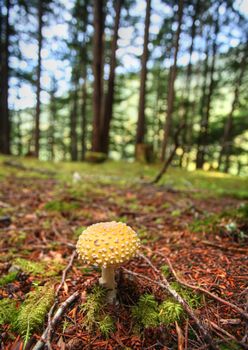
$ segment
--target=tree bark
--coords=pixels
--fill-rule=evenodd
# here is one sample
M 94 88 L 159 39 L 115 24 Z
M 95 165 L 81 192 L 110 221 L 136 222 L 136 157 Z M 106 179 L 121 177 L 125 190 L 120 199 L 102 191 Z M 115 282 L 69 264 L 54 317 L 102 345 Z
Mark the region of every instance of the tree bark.
M 38 3 L 38 59 L 37 72 L 36 93 L 36 104 L 35 125 L 35 133 L 34 131 L 35 147 L 34 154 L 37 158 L 39 157 L 40 145 L 40 108 L 41 104 L 40 100 L 41 88 L 41 53 L 43 38 L 42 34 L 43 20 L 43 0 L 39 0 Z
M 55 139 L 55 134 L 54 136 L 55 130 L 55 124 L 57 111 L 56 104 L 56 99 L 55 95 L 57 88 L 55 77 L 53 77 L 52 86 L 52 88 L 50 92 L 50 110 L 49 127 L 48 144 L 48 148 L 49 156 L 50 160 L 54 160 L 55 152 L 54 153 Z
M 233 125 L 233 115 L 238 105 L 239 101 L 239 93 L 242 83 L 246 67 L 247 62 L 248 46 L 246 46 L 246 47 L 243 54 L 240 66 L 240 71 L 237 79 L 235 84 L 234 95 L 232 104 L 231 109 L 226 121 L 224 128 L 223 138 L 221 144 L 221 150 L 220 152 L 218 165 L 219 171 L 220 169 L 222 164 L 222 160 L 224 156 L 226 157 L 225 162 L 224 172 L 228 172 L 230 164 L 230 158 L 231 146 L 232 140 L 231 142 L 230 136 Z
M 0 68 L 0 73 L 1 77 L 0 82 L 0 152 L 4 154 L 10 154 L 10 131 L 11 126 L 10 121 L 8 101 L 9 81 L 9 43 L 10 31 L 9 16 L 11 4 L 10 5 L 10 0 L 6 0 L 6 13 L 3 17 L 2 10 L 0 16 L 1 24 L 0 22 L 1 34 L 1 44 Z
M 82 79 L 83 77 L 82 93 L 81 114 L 81 161 L 85 160 L 86 147 L 87 129 L 87 118 L 86 114 L 87 106 L 87 99 L 88 95 L 87 90 L 87 65 L 88 63 L 87 44 L 86 40 L 87 36 L 88 14 L 88 1 L 86 1 L 84 7 L 84 20 L 83 24 L 84 38 L 81 53 Z
M 146 128 L 145 111 L 146 97 L 146 91 L 147 69 L 147 64 L 149 53 L 148 47 L 149 39 L 150 16 L 151 10 L 151 0 L 147 0 L 146 5 L 146 15 L 145 20 L 144 37 L 144 41 L 143 52 L 141 60 L 141 69 L 140 92 L 139 99 L 138 118 L 136 136 L 136 145 L 144 143 L 145 134 Z
M 93 72 L 94 76 L 93 93 L 93 124 L 92 147 L 92 152 L 102 152 L 101 141 L 101 113 L 102 97 L 103 93 L 102 88 L 103 61 L 103 45 L 104 23 L 104 15 L 103 10 L 104 0 L 94 0 L 94 26 L 93 49 Z
M 102 151 L 107 154 L 109 150 L 109 137 L 110 125 L 112 117 L 113 110 L 114 94 L 115 79 L 116 59 L 117 44 L 120 19 L 121 8 L 123 0 L 114 1 L 116 8 L 114 31 L 111 46 L 110 69 L 107 92 L 104 101 L 103 111 L 102 126 L 101 134 L 102 144 Z
M 179 0 L 178 11 L 178 25 L 176 33 L 176 40 L 175 44 L 174 57 L 173 66 L 171 67 L 168 91 L 167 100 L 167 114 L 165 123 L 164 128 L 164 136 L 162 148 L 162 160 L 164 160 L 166 154 L 169 136 L 170 136 L 172 121 L 173 114 L 174 100 L 175 91 L 174 90 L 174 86 L 176 78 L 177 70 L 177 59 L 179 48 L 179 43 L 181 31 L 181 27 L 183 14 L 183 0 Z
M 217 39 L 219 31 L 219 9 L 220 3 L 219 3 L 216 11 L 217 15 L 215 23 L 214 33 L 214 37 L 212 49 L 212 61 L 210 69 L 210 80 L 208 92 L 206 99 L 206 112 L 202 116 L 199 136 L 198 141 L 198 146 L 196 162 L 196 169 L 202 169 L 205 159 L 206 148 L 208 135 L 208 131 L 210 112 L 212 97 L 214 90 L 215 86 L 215 82 L 214 78 L 215 68 L 217 49 Z
M 78 159 L 78 138 L 77 131 L 78 111 L 78 93 L 79 83 L 78 85 L 79 80 L 78 67 L 75 67 L 74 76 L 74 90 L 72 93 L 72 108 L 70 118 L 70 150 L 71 160 L 73 161 L 77 161 Z
M 186 83 L 185 90 L 186 94 L 187 102 L 184 106 L 184 112 L 183 119 L 185 124 L 185 128 L 183 132 L 182 137 L 183 140 L 182 145 L 183 153 L 181 157 L 180 164 L 182 164 L 182 161 L 184 157 L 185 151 L 189 152 L 188 142 L 189 138 L 189 124 L 188 122 L 190 109 L 189 105 L 190 101 L 191 87 L 192 65 L 192 56 L 194 49 L 195 40 L 196 32 L 196 21 L 199 15 L 200 5 L 200 0 L 196 0 L 194 11 L 194 14 L 192 19 L 191 36 L 191 42 L 189 50 L 189 62 L 187 67 L 186 76 Z M 185 97 L 183 97 L 183 102 L 185 99 Z M 192 110 L 191 108 L 191 112 L 192 114 Z

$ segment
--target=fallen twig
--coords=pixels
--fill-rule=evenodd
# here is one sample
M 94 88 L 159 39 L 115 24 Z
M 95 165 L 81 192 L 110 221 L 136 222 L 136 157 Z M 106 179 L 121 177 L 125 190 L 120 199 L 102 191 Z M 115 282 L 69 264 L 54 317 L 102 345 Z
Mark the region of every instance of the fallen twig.
M 75 293 L 64 302 L 62 303 L 60 307 L 55 314 L 53 318 L 52 317 L 54 311 L 58 303 L 58 296 L 60 291 L 64 285 L 67 273 L 70 269 L 71 268 L 76 255 L 76 251 L 74 251 L 71 256 L 69 261 L 66 267 L 63 271 L 61 281 L 56 290 L 55 295 L 55 301 L 49 311 L 48 316 L 48 324 L 46 329 L 43 333 L 40 340 L 38 342 L 35 346 L 34 350 L 41 349 L 44 344 L 46 344 L 50 350 L 51 348 L 51 343 L 50 345 L 51 337 L 51 333 L 55 324 L 56 324 L 58 320 L 61 316 L 68 305 L 69 305 L 76 299 L 75 295 L 73 300 L 69 299 L 77 293 Z M 39 345 L 37 344 L 41 343 L 38 348 L 35 347 Z
M 237 343 L 243 348 L 247 350 L 248 348 L 248 344 L 246 344 L 242 341 L 237 340 L 236 337 L 231 334 L 213 322 L 209 320 L 206 320 L 206 322 L 208 322 L 212 328 L 217 330 L 217 331 L 221 333 L 230 339 L 234 340 Z
M 224 246 L 219 244 L 204 240 L 201 240 L 201 244 L 202 243 L 206 245 L 210 246 L 224 250 L 236 252 L 247 254 L 248 253 L 248 249 L 239 247 L 230 247 Z
M 54 328 L 61 317 L 64 313 L 67 308 L 79 297 L 79 291 L 76 291 L 62 303 L 51 320 L 51 321 L 47 326 L 40 339 L 36 344 L 33 349 L 34 350 L 41 350 L 43 347 L 47 342 L 47 338 L 49 334 Z
M 209 349 L 214 349 L 212 350 L 220 349 L 214 343 L 209 331 L 206 327 L 195 314 L 191 307 L 188 304 L 170 285 L 166 278 L 162 276 L 161 275 L 160 271 L 156 268 L 148 258 L 142 255 L 140 255 L 152 268 L 155 272 L 159 274 L 161 278 L 161 281 L 156 281 L 142 274 L 137 273 L 124 268 L 122 269 L 127 273 L 146 280 L 161 287 L 161 288 L 166 289 L 169 294 L 181 305 L 188 314 L 194 321 L 197 327 L 201 332 L 203 335 L 204 340 L 210 345 Z
M 223 299 L 217 295 L 212 293 L 205 289 L 201 287 L 191 285 L 186 282 L 182 281 L 178 276 L 173 267 L 170 261 L 167 257 L 165 257 L 167 261 L 169 267 L 172 273 L 177 281 L 178 282 L 186 287 L 190 288 L 203 293 L 220 302 L 228 306 L 237 312 L 241 315 L 246 319 L 248 320 L 248 313 L 244 310 L 228 301 L 224 299 Z

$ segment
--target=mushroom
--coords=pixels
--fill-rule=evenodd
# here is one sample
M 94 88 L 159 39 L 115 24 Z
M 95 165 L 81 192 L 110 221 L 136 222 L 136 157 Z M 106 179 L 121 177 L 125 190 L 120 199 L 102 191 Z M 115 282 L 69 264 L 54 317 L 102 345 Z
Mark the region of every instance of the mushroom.
M 133 229 L 125 224 L 126 223 L 111 221 L 113 222 L 103 222 L 91 225 L 87 229 L 83 231 L 78 240 L 76 247 L 79 257 L 89 264 L 93 264 L 102 267 L 102 274 L 99 283 L 108 289 L 107 301 L 112 304 L 116 298 L 115 268 L 120 264 L 127 261 L 136 255 L 140 245 L 140 241 L 137 235 Z

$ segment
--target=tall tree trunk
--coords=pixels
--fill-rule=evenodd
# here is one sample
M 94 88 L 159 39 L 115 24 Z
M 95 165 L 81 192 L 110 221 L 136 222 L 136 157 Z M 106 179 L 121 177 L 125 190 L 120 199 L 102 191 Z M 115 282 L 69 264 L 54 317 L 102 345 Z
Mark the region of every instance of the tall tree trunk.
M 151 7 L 151 0 L 147 0 L 146 5 L 146 15 L 145 20 L 144 37 L 144 41 L 143 52 L 141 60 L 141 68 L 140 91 L 139 99 L 138 118 L 136 136 L 136 145 L 144 143 L 145 134 L 146 128 L 145 111 L 146 99 L 146 91 L 147 69 L 147 64 L 149 52 L 148 50 L 149 36 L 150 19 Z
M 57 110 L 56 103 L 56 99 L 55 95 L 57 88 L 55 77 L 53 77 L 52 86 L 52 88 L 50 94 L 50 109 L 49 128 L 48 143 L 49 149 L 48 147 L 50 161 L 51 160 L 54 160 L 55 152 L 54 153 L 55 139 L 55 134 L 54 136 L 55 130 L 55 126 Z
M 104 14 L 103 10 L 104 0 L 94 0 L 94 27 L 93 50 L 93 68 L 94 80 L 93 89 L 94 87 L 93 96 L 93 124 L 92 147 L 92 152 L 102 152 L 101 141 L 101 113 L 102 97 L 103 93 L 102 88 L 103 59 L 103 45 L 104 23 Z
M 0 24 L 1 30 L 1 44 L 0 69 L 0 73 L 1 77 L 0 82 L 0 152 L 4 154 L 10 154 L 10 121 L 8 101 L 9 79 L 9 41 L 10 33 L 9 14 L 11 5 L 10 0 L 6 0 L 6 13 L 7 14 L 3 15 L 1 10 L 0 18 L 1 22 Z
M 87 128 L 87 118 L 86 114 L 87 104 L 87 71 L 86 62 L 85 64 L 83 76 L 82 96 L 81 113 L 81 160 L 85 160 L 86 148 Z
M 189 129 L 190 127 L 188 122 L 190 109 L 191 109 L 191 113 L 192 115 L 192 110 L 189 105 L 190 101 L 191 87 L 192 63 L 192 56 L 194 49 L 195 40 L 196 32 L 196 21 L 199 15 L 200 5 L 200 0 L 196 0 L 194 11 L 194 14 L 192 19 L 191 36 L 191 42 L 189 50 L 189 62 L 187 67 L 186 76 L 186 85 L 184 91 L 187 95 L 182 97 L 184 102 L 186 96 L 187 102 L 184 106 L 184 112 L 183 119 L 185 124 L 185 128 L 182 135 L 183 143 L 182 141 L 182 146 L 183 152 L 181 157 L 180 164 L 182 164 L 182 162 L 184 155 L 185 151 L 189 152 L 188 142 L 189 136 Z
M 72 108 L 70 116 L 70 148 L 71 160 L 73 161 L 77 161 L 78 159 L 78 142 L 77 129 L 78 109 L 78 93 L 79 83 L 78 85 L 79 79 L 78 73 L 78 69 L 76 66 L 74 74 L 74 89 L 72 97 Z
M 212 61 L 210 69 L 210 80 L 208 92 L 206 99 L 206 111 L 202 117 L 199 136 L 198 141 L 198 146 L 196 162 L 196 168 L 200 170 L 203 166 L 205 159 L 206 148 L 208 135 L 208 131 L 210 112 L 212 97 L 214 90 L 215 86 L 215 82 L 214 78 L 215 68 L 217 49 L 217 39 L 219 31 L 219 11 L 220 2 L 217 8 L 217 15 L 215 23 L 214 33 L 214 37 L 212 49 Z
M 41 53 L 43 38 L 42 34 L 43 20 L 43 0 L 39 0 L 38 3 L 38 59 L 37 72 L 36 93 L 36 103 L 35 124 L 35 130 L 34 134 L 35 144 L 35 148 L 34 153 L 35 157 L 39 158 L 40 144 L 40 108 L 41 104 L 40 100 L 41 88 Z
M 170 135 L 172 122 L 174 103 L 174 94 L 175 96 L 174 86 L 176 78 L 177 70 L 177 59 L 179 48 L 179 43 L 181 31 L 182 18 L 183 14 L 183 0 L 179 0 L 178 11 L 178 25 L 176 33 L 174 56 L 173 66 L 171 67 L 170 74 L 168 90 L 167 101 L 167 114 L 165 123 L 164 128 L 164 136 L 162 148 L 162 160 L 166 159 L 165 158 L 166 153 L 168 144 L 168 140 Z
M 121 0 L 114 1 L 116 9 L 114 10 L 116 11 L 115 18 L 114 31 L 111 46 L 110 69 L 109 75 L 107 92 L 104 101 L 103 111 L 102 126 L 101 134 L 102 142 L 102 151 L 107 154 L 109 150 L 109 137 L 110 125 L 112 117 L 113 110 L 114 96 L 115 76 L 116 62 L 116 57 L 117 45 L 120 17 L 122 2 Z
M 224 128 L 223 138 L 221 144 L 221 149 L 219 157 L 219 162 L 218 167 L 220 171 L 220 169 L 222 164 L 222 160 L 224 156 L 226 157 L 225 161 L 224 172 L 228 172 L 230 164 L 230 160 L 231 142 L 230 136 L 233 125 L 233 115 L 238 105 L 239 101 L 239 93 L 242 83 L 246 67 L 247 62 L 248 46 L 246 46 L 246 47 L 243 54 L 242 60 L 240 66 L 240 72 L 237 79 L 235 84 L 234 95 L 232 104 L 231 109 L 226 121 Z

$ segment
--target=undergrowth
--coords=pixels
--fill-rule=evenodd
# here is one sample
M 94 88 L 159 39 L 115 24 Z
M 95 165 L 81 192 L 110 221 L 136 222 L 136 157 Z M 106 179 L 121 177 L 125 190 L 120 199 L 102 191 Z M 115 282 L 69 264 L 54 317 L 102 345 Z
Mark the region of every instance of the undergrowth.
M 23 336 L 24 340 L 24 347 L 30 337 L 34 331 L 38 330 L 43 325 L 46 316 L 54 300 L 54 290 L 53 286 L 49 286 L 45 285 L 45 286 L 36 287 L 35 290 L 27 294 L 27 296 L 20 308 L 16 319 L 15 326 L 19 334 Z
M 201 232 L 218 234 L 222 236 L 227 236 L 235 241 L 240 242 L 245 241 L 248 237 L 246 232 L 248 227 L 248 204 L 243 204 L 237 208 L 230 209 L 224 211 L 219 214 L 212 214 L 202 219 L 196 220 L 190 225 L 191 230 L 196 233 Z
M 92 292 L 88 294 L 86 302 L 82 305 L 81 309 L 84 315 L 84 325 L 89 332 L 91 332 L 98 328 L 101 332 L 104 337 L 108 338 L 111 332 L 113 332 L 115 328 L 114 326 L 114 322 L 111 316 L 104 313 L 104 309 L 106 293 L 106 289 L 100 286 L 95 286 L 92 290 Z
M 62 265 L 56 261 L 52 264 L 48 266 L 46 263 L 40 262 L 36 262 L 29 260 L 21 258 L 18 258 L 14 260 L 14 265 L 16 266 L 24 272 L 28 274 L 30 274 L 34 276 L 38 276 L 43 275 L 41 276 L 49 277 L 56 276 L 61 269 L 62 269 Z
M 178 321 L 184 316 L 184 312 L 183 308 L 179 303 L 175 301 L 170 297 L 167 297 L 160 305 L 155 299 L 154 295 L 149 294 L 141 295 L 136 305 L 131 308 L 132 316 L 136 322 L 135 329 L 141 330 L 143 328 L 154 327 L 162 325 L 168 325 L 173 324 Z M 198 308 L 201 304 L 201 296 L 193 292 L 188 289 L 181 286 L 176 282 L 172 282 L 171 287 L 193 308 Z
M 5 298 L 1 300 L 0 301 L 0 325 L 7 324 L 14 324 L 15 321 L 17 316 L 18 311 L 16 307 L 16 302 L 12 299 Z
M 12 282 L 17 278 L 18 272 L 14 271 L 15 272 L 11 272 L 4 276 L 0 278 L 0 287 L 3 286 L 7 285 L 7 284 Z

